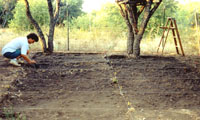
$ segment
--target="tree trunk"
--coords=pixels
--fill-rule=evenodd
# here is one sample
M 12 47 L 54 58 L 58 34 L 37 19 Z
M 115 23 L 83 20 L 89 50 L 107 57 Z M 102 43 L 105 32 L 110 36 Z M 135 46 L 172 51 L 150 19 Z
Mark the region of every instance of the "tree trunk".
M 133 49 L 133 55 L 136 57 L 140 56 L 140 44 L 142 37 L 142 35 L 137 35 L 134 40 Z
M 5 17 L 2 24 L 2 26 L 4 29 L 7 23 L 7 18 L 8 14 L 9 13 L 5 12 Z
M 140 29 L 138 33 L 136 34 L 138 35 L 135 35 L 133 47 L 133 55 L 136 57 L 140 56 L 140 44 L 144 33 L 148 23 L 150 19 L 150 10 L 152 2 L 151 4 L 151 2 L 147 2 L 147 4 L 145 8 L 143 20 L 140 26 Z
M 56 3 L 56 8 L 54 16 L 53 13 L 53 8 L 51 0 L 47 0 L 48 4 L 48 7 L 50 18 L 49 32 L 48 41 L 48 50 L 49 52 L 53 52 L 54 48 L 53 42 L 54 34 L 55 26 L 59 16 L 60 5 L 60 1 L 62 0 L 57 0 Z
M 129 54 L 133 54 L 133 48 L 134 38 L 134 34 L 132 28 L 132 27 L 127 25 L 129 29 L 128 30 L 128 34 L 127 47 L 127 53 Z
M 54 49 L 53 40 L 54 36 L 54 32 L 55 26 L 52 24 L 50 24 L 49 34 L 48 39 L 48 51 L 52 53 Z
M 46 42 L 44 35 L 40 27 L 33 17 L 32 16 L 31 14 L 29 5 L 28 0 L 24 0 L 26 5 L 26 14 L 31 23 L 33 24 L 36 29 L 38 33 L 40 38 L 41 38 L 41 41 L 43 52 L 46 52 L 47 51 Z

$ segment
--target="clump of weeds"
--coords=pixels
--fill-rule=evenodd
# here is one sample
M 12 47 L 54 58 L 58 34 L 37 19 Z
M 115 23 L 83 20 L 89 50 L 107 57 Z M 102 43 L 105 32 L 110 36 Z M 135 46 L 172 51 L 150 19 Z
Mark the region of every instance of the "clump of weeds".
M 117 84 L 118 82 L 117 76 L 117 72 L 115 72 L 114 75 L 115 76 L 111 78 L 112 82 L 112 84 Z
M 28 120 L 25 118 L 27 117 L 19 113 L 15 112 L 14 111 L 12 107 L 10 108 L 4 108 L 0 110 L 0 120 Z

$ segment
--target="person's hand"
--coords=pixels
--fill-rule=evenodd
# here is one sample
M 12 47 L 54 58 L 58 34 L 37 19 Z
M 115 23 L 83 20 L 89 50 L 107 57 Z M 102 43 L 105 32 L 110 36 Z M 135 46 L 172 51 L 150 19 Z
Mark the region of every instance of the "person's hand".
M 36 61 L 34 60 L 32 60 L 28 63 L 31 64 L 36 64 Z

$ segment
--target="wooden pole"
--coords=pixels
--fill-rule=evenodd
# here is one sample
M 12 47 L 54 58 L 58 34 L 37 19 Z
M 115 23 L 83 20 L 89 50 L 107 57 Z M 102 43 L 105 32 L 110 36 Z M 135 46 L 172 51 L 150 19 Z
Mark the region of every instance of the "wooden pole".
M 177 54 L 179 54 L 178 45 L 177 44 L 177 40 L 176 36 L 175 31 L 176 30 L 172 29 L 172 32 L 174 40 L 176 50 Z M 174 27 L 173 23 L 171 23 L 171 27 Z
M 157 50 L 157 54 L 159 51 L 159 49 L 161 45 L 162 44 L 165 37 L 165 29 L 163 29 L 163 31 L 162 36 Z M 165 23 L 165 26 L 166 28 L 169 22 L 169 20 L 168 18 L 166 25 Z M 163 22 L 163 24 L 164 24 L 164 23 Z
M 163 42 L 162 53 L 163 55 L 165 45 L 167 40 L 170 29 L 169 30 L 168 28 L 167 33 Z M 170 23 L 169 26 L 169 28 L 172 23 L 172 20 L 169 18 Z
M 67 49 L 69 52 L 69 8 L 67 4 Z
M 177 25 L 175 20 L 174 18 L 174 23 L 176 30 L 175 28 L 176 31 L 179 43 L 182 53 L 183 56 L 185 56 L 184 52 L 181 41 L 180 36 Z
M 199 54 L 200 56 L 200 44 L 199 33 L 198 35 L 199 31 L 198 18 L 198 14 L 199 13 L 195 12 L 195 19 L 196 29 L 196 33 L 198 42 Z

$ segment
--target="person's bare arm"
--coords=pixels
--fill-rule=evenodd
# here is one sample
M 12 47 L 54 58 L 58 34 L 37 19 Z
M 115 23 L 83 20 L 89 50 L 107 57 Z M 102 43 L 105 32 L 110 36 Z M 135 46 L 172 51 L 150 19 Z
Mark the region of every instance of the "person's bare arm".
M 30 53 L 28 49 L 27 51 L 27 55 Z
M 32 60 L 26 55 L 21 54 L 21 58 L 22 56 L 29 64 L 33 64 L 37 62 L 34 60 Z

